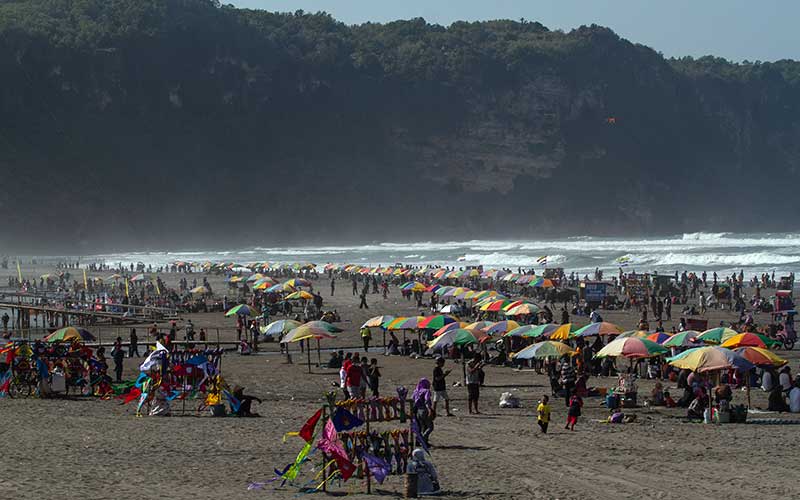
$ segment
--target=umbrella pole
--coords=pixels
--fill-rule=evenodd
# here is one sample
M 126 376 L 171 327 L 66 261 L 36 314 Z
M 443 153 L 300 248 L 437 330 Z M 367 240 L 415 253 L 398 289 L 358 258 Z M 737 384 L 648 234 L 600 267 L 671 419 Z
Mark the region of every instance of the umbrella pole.
M 755 369 L 751 369 L 746 372 L 746 387 L 747 401 L 747 405 L 748 411 L 751 407 L 751 396 L 750 392 L 751 376 L 751 371 Z
M 308 361 L 308 373 L 311 373 L 311 361 L 310 352 L 310 348 L 308 349 L 306 349 Z
M 315 339 L 317 340 L 317 344 L 318 362 L 318 366 L 321 366 L 321 354 L 320 341 L 319 339 Z
M 461 346 L 460 348 L 463 379 L 465 385 L 466 387 L 467 379 L 466 366 L 465 362 L 464 351 L 464 346 Z
M 386 329 L 384 328 L 382 328 L 383 336 L 383 348 L 385 354 L 386 352 Z

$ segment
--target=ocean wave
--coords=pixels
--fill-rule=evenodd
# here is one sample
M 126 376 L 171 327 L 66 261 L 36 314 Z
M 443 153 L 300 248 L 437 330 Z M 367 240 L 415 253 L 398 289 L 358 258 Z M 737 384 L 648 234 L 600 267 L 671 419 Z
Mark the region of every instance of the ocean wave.
M 698 241 L 702 240 L 707 241 L 719 240 L 723 238 L 730 233 L 724 232 L 718 233 L 714 233 L 696 232 L 694 233 L 684 233 L 681 239 L 685 241 Z
M 800 263 L 800 255 L 787 255 L 768 252 L 751 252 L 753 253 L 725 254 L 706 253 L 698 254 L 671 253 L 656 255 L 631 255 L 631 263 L 642 265 L 659 266 L 696 266 L 700 268 L 709 268 L 717 266 L 747 267 L 781 265 Z
M 462 263 L 470 265 L 481 265 L 491 267 L 522 267 L 527 268 L 542 267 L 537 261 L 542 255 L 537 256 L 525 255 L 517 255 L 498 252 L 484 254 L 475 254 L 468 253 L 464 255 Z M 554 267 L 566 261 L 566 255 L 547 255 L 547 266 Z

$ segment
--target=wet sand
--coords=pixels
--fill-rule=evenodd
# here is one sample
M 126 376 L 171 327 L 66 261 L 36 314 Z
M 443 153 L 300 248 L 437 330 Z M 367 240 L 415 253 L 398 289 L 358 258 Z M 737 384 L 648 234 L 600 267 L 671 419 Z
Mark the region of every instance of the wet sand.
M 467 415 L 465 387 L 450 387 L 455 416 L 437 418 L 431 454 L 440 474 L 445 498 L 557 498 L 561 499 L 692 498 L 791 498 L 800 496 L 800 487 L 793 477 L 800 453 L 796 444 L 800 425 L 707 425 L 683 421 L 684 409 L 640 408 L 625 411 L 638 415 L 635 424 L 614 425 L 598 422 L 608 416 L 600 398 L 588 398 L 575 432 L 563 430 L 566 411 L 562 401 L 554 400 L 550 434 L 542 437 L 535 423 L 535 400 L 550 392 L 547 376 L 489 365 L 481 398 L 482 415 Z M 287 364 L 274 343 L 260 346 L 271 354 L 249 356 L 226 353 L 222 369 L 228 383 L 241 385 L 265 402 L 254 407 L 261 419 L 212 418 L 194 413 L 199 401 L 186 401 L 187 414 L 168 418 L 134 418 L 135 407 L 87 397 L 70 400 L 0 399 L 0 432 L 5 443 L 0 480 L 0 498 L 295 498 L 299 488 L 289 486 L 248 491 L 247 484 L 273 478 L 272 470 L 292 462 L 303 443 L 298 437 L 280 441 L 285 432 L 297 430 L 322 403 L 324 394 L 338 381 L 338 371 L 313 366 L 311 375 L 294 345 L 294 364 Z M 418 312 L 412 303 L 401 299 L 395 289 L 387 302 L 370 294 L 370 310 L 360 310 L 347 282 L 339 282 L 336 297 L 330 298 L 327 278 L 317 282 L 326 302 L 325 308 L 335 307 L 342 316 L 344 332 L 325 346 L 360 347 L 358 327 L 366 319 L 377 314 L 408 315 Z M 379 347 L 368 354 L 378 358 L 382 369 L 381 392 L 392 395 L 397 384 L 411 388 L 421 376 L 431 377 L 432 360 L 383 356 Z M 235 339 L 232 319 L 213 313 L 190 315 L 197 327 L 222 327 L 221 339 Z M 384 485 L 376 487 L 376 495 L 395 496 L 402 494 L 402 477 L 391 475 Z M 632 329 L 637 319 L 634 313 L 606 312 L 604 319 Z M 500 393 L 511 391 L 523 401 L 520 409 L 498 409 Z M 715 311 L 709 315 L 709 325 L 734 319 L 729 313 Z M 462 368 L 448 359 L 449 383 L 457 382 Z M 134 378 L 139 360 L 126 359 L 125 377 Z M 589 386 L 612 387 L 617 379 L 591 378 Z M 754 389 L 752 396 L 755 407 L 766 407 L 766 395 Z M 333 490 L 356 493 L 363 491 L 360 483 Z M 798 367 L 796 351 L 786 354 L 794 372 Z M 792 416 L 764 413 L 750 418 L 788 418 Z M 652 382 L 640 381 L 640 394 L 649 393 Z M 173 286 L 182 275 L 167 274 L 166 282 Z M 746 401 L 744 392 L 735 392 L 734 405 Z M 313 478 L 309 463 L 301 477 Z M 215 277 L 211 284 L 220 291 L 221 279 Z M 380 334 L 375 335 L 373 344 L 381 344 Z M 587 318 L 572 318 L 583 325 Z

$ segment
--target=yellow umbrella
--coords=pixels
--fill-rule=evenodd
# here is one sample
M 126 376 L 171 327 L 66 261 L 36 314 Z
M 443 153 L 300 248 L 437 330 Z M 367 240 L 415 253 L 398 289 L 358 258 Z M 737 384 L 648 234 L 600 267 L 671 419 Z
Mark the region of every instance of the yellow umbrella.
M 297 291 L 286 296 L 286 300 L 310 300 L 314 298 L 312 294 L 308 292 L 304 291 Z
M 571 331 L 572 323 L 568 323 L 562 325 L 548 336 L 552 340 L 567 340 L 570 338 L 574 337 L 574 333 Z

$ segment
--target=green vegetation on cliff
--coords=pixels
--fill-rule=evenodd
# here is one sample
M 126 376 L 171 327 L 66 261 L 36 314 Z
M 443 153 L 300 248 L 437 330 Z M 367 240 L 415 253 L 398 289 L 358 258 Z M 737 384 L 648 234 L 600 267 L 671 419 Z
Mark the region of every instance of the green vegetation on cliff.
M 652 49 L 625 41 L 608 29 L 590 25 L 562 34 L 533 22 L 494 21 L 436 26 L 419 19 L 382 24 L 345 25 L 324 14 L 283 14 L 231 8 L 209 0 L 0 0 L 0 170 L 5 185 L 0 194 L 5 246 L 92 250 L 101 247 L 182 247 L 290 241 L 380 240 L 400 230 L 410 238 L 529 237 L 546 233 L 637 233 L 711 229 L 791 229 L 797 212 L 790 197 L 800 174 L 800 63 L 792 61 L 735 64 L 716 58 L 666 60 Z

